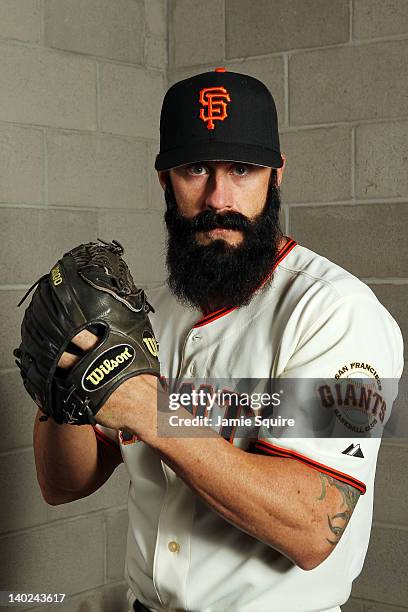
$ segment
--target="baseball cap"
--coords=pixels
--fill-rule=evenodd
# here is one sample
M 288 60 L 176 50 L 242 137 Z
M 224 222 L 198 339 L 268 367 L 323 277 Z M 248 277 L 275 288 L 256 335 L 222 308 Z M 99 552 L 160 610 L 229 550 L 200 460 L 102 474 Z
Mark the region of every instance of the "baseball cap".
M 155 165 L 156 170 L 165 170 L 185 164 L 204 161 L 219 160 L 243 162 L 276 168 L 283 166 L 280 148 L 276 107 L 271 93 L 261 81 L 248 75 L 228 71 L 224 68 L 217 68 L 212 72 L 202 73 L 175 83 L 167 92 L 163 101 L 160 122 L 160 151 L 156 158 Z

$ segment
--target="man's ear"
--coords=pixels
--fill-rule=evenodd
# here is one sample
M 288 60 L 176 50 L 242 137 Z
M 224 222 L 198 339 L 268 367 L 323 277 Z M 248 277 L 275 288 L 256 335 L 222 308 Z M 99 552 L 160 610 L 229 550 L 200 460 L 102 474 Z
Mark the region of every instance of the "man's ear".
M 285 168 L 286 162 L 286 158 L 285 154 L 281 153 L 281 156 L 283 161 L 283 165 L 281 168 L 277 168 L 276 171 L 276 184 L 279 188 L 280 187 L 283 177 L 283 173 Z
M 157 171 L 159 181 L 163 189 L 164 191 L 167 185 L 169 172 L 170 171 L 165 170 L 161 170 L 163 171 Z

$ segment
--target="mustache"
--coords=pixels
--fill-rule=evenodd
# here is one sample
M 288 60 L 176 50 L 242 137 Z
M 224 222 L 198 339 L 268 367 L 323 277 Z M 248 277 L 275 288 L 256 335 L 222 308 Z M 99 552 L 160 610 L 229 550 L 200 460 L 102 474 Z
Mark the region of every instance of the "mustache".
M 210 210 L 201 212 L 189 222 L 191 232 L 196 233 L 202 231 L 209 231 L 215 229 L 224 229 L 239 230 L 246 232 L 252 228 L 253 222 L 240 213 L 238 212 L 216 213 Z

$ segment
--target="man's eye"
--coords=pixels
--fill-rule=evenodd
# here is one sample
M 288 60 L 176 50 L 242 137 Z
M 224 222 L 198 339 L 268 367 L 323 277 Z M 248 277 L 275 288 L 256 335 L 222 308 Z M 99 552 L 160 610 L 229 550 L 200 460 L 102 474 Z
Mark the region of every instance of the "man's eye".
M 233 170 L 235 174 L 240 176 L 244 176 L 249 173 L 249 168 L 247 165 L 243 164 L 236 164 L 233 169 Z
M 188 172 L 191 174 L 198 176 L 198 175 L 202 175 L 205 173 L 206 169 L 206 167 L 202 164 L 195 164 L 188 167 Z

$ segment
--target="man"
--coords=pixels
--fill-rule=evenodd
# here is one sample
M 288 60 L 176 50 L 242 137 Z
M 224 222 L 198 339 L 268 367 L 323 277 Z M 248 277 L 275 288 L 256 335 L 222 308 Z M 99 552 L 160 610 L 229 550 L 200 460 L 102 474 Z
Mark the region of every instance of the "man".
M 142 375 L 127 380 L 115 391 L 97 415 L 98 425 L 77 427 L 36 421 L 34 441 L 39 482 L 46 501 L 55 505 L 83 497 L 100 488 L 123 459 L 131 479 L 129 495 L 129 526 L 126 569 L 130 609 L 265 612 L 332 612 L 349 598 L 352 581 L 361 571 L 371 530 L 374 475 L 380 439 L 321 438 L 284 436 L 278 429 L 260 426 L 255 438 L 239 437 L 235 429 L 202 425 L 199 429 L 206 436 L 163 436 L 157 431 L 158 383 L 154 376 Z M 338 379 L 355 375 L 371 376 L 378 398 L 385 378 L 398 379 L 402 371 L 402 339 L 397 325 L 368 288 L 349 273 L 283 235 L 278 225 L 279 190 L 286 161 L 280 152 L 276 111 L 271 95 L 262 83 L 248 76 L 217 69 L 177 83 L 166 94 L 161 115 L 161 148 L 156 164 L 167 205 L 169 283 L 148 294 L 156 312 L 150 318 L 160 346 L 161 372 L 171 385 L 185 379 L 241 379 L 273 380 Z M 310 415 L 299 400 L 291 408 L 311 433 Z M 85 350 L 98 341 L 88 332 L 82 332 L 75 341 Z M 62 365 L 69 367 L 76 358 L 65 353 Z M 178 413 L 192 416 L 183 408 Z

